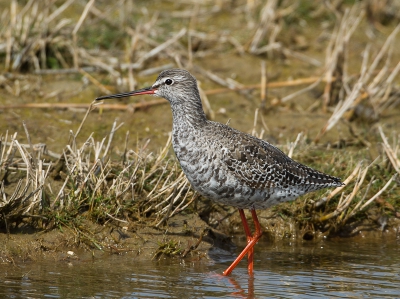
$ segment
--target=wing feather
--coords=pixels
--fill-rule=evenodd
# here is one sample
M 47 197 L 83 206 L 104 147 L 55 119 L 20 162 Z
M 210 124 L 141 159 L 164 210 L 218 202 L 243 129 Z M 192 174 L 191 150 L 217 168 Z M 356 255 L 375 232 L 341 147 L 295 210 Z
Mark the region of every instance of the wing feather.
M 227 127 L 232 130 L 229 137 L 235 142 L 228 142 L 228 147 L 225 144 L 222 156 L 222 160 L 238 180 L 252 188 L 260 189 L 271 188 L 288 188 L 301 185 L 303 187 L 310 185 L 315 190 L 332 186 L 342 186 L 340 179 L 325 174 L 297 162 L 293 160 L 276 147 L 265 141 L 248 134 L 243 133 Z

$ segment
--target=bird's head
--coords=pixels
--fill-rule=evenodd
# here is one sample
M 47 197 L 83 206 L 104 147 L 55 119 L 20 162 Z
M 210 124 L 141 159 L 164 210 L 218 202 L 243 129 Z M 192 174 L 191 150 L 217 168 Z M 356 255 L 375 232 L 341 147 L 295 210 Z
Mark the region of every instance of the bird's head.
M 196 100 L 199 99 L 199 94 L 196 80 L 188 71 L 180 69 L 169 69 L 161 72 L 153 85 L 149 87 L 129 92 L 103 96 L 95 99 L 100 100 L 115 98 L 120 98 L 140 95 L 149 94 L 167 99 L 172 105 L 176 104 L 180 104 L 184 101 Z

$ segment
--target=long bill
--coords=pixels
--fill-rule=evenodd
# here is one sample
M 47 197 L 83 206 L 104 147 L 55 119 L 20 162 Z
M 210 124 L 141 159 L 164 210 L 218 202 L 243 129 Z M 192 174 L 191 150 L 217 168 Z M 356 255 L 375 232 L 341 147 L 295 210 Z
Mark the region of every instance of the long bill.
M 145 88 L 129 92 L 117 94 L 103 96 L 96 98 L 96 101 L 107 99 L 117 98 L 121 98 L 139 95 L 150 94 L 154 94 L 157 89 L 158 88 L 148 87 L 146 88 Z

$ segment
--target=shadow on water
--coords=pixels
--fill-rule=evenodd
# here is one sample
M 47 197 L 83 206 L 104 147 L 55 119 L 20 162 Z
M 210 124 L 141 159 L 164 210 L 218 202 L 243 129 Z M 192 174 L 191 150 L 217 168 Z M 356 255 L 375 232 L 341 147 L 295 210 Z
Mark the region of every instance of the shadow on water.
M 229 278 L 220 275 L 233 259 L 234 255 L 214 248 L 210 254 L 212 260 L 193 261 L 185 260 L 137 261 L 130 257 L 118 256 L 111 256 L 99 259 L 84 258 L 74 261 L 37 261 L 16 265 L 0 264 L 0 297 L 15 298 L 40 298 L 44 297 L 55 298 L 179 298 L 212 298 L 216 297 L 251 298 L 271 297 L 280 298 L 295 297 L 299 298 L 342 297 L 395 297 L 399 295 L 400 283 L 400 250 L 399 241 L 387 241 L 383 239 L 375 243 L 347 241 L 334 242 L 330 241 L 310 245 L 272 244 L 261 241 L 256 248 L 254 278 L 247 275 L 246 262 L 241 263 Z

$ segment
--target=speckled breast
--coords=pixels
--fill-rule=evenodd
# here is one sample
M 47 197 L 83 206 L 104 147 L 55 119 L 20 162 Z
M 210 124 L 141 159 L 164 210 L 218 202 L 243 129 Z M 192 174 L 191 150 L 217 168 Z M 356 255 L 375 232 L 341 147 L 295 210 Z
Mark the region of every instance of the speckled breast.
M 179 130 L 174 132 L 173 137 L 173 147 L 182 169 L 187 177 L 193 188 L 202 195 L 217 202 L 234 206 L 240 208 L 247 209 L 251 208 L 256 209 L 263 209 L 278 203 L 282 201 L 294 199 L 298 195 L 287 198 L 280 196 L 276 196 L 278 190 L 272 189 L 255 189 L 245 185 L 237 180 L 222 160 L 222 149 L 218 148 L 217 144 L 208 138 L 204 137 L 200 132 Z

